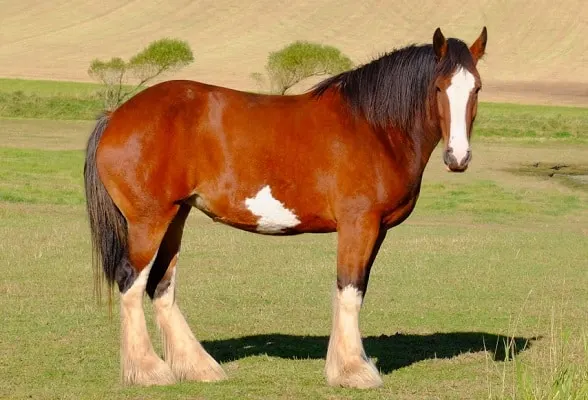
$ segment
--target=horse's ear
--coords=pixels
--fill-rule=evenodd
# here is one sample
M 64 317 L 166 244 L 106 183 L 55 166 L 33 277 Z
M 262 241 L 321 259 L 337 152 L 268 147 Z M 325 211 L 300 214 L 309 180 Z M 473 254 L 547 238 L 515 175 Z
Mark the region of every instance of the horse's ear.
M 476 64 L 478 60 L 484 56 L 487 39 L 487 30 L 485 26 L 484 26 L 482 31 L 480 35 L 474 43 L 470 47 L 470 51 L 474 59 L 474 61 Z
M 442 59 L 445 55 L 447 51 L 447 43 L 446 39 L 442 33 L 440 28 L 438 27 L 435 31 L 433 37 L 433 46 L 436 57 L 438 61 Z

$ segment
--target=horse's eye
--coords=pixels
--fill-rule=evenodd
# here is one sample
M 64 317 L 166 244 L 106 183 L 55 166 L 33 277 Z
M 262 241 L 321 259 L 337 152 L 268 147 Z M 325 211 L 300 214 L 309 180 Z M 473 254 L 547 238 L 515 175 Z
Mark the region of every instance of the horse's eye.
M 436 90 L 437 92 L 441 92 L 441 88 L 438 86 L 437 85 Z

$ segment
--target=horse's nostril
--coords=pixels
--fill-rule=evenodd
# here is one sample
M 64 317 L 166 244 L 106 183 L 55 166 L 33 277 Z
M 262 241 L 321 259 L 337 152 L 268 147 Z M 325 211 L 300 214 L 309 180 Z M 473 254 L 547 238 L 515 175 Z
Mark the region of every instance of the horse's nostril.
M 461 165 L 467 165 L 470 161 L 472 157 L 471 149 L 466 152 L 466 155 L 461 163 Z
M 453 153 L 453 149 L 449 148 L 444 152 L 443 157 L 444 163 L 448 166 L 450 166 L 454 164 L 457 164 L 457 161 L 455 157 L 452 153 Z

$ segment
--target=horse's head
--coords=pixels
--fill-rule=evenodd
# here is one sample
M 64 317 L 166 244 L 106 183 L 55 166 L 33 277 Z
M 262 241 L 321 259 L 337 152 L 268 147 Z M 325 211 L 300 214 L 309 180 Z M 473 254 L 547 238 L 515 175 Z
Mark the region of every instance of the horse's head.
M 478 38 L 468 49 L 466 44 L 456 39 L 446 39 L 438 27 L 433 36 L 433 47 L 437 62 L 434 82 L 436 103 L 444 146 L 443 159 L 449 170 L 455 172 L 462 172 L 466 170 L 471 157 L 471 151 L 469 143 L 473 123 L 477 114 L 478 93 L 481 88 L 481 81 L 476 66 L 479 59 L 484 55 L 487 38 L 487 31 L 485 26 Z

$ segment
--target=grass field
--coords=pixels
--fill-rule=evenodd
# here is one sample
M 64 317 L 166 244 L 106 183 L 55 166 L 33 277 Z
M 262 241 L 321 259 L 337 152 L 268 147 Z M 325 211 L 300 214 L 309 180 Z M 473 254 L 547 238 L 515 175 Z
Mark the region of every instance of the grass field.
M 0 118 L 40 118 L 54 120 L 85 120 L 94 119 L 103 107 L 103 103 L 99 96 L 101 85 L 89 83 L 48 81 L 44 80 L 32 80 L 0 78 Z
M 92 121 L 0 120 L 0 250 L 3 260 L 0 299 L 3 323 L 0 329 L 0 398 L 51 398 L 336 399 L 429 399 L 542 398 L 525 396 L 529 391 L 559 389 L 575 379 L 576 388 L 587 381 L 588 296 L 588 192 L 581 186 L 567 186 L 555 177 L 513 174 L 510 170 L 535 163 L 585 166 L 588 152 L 586 144 L 586 110 L 504 106 L 487 104 L 481 111 L 481 125 L 498 134 L 517 127 L 521 140 L 506 140 L 505 135 L 479 134 L 474 141 L 474 161 L 466 174 L 446 174 L 438 151 L 433 155 L 426 172 L 421 198 L 412 217 L 390 232 L 376 262 L 360 321 L 366 349 L 384 376 L 385 387 L 368 392 L 326 387 L 322 372 L 330 327 L 332 286 L 334 282 L 336 241 L 334 234 L 275 238 L 245 233 L 214 223 L 196 211 L 188 219 L 179 274 L 178 301 L 197 336 L 228 372 L 230 380 L 216 384 L 184 383 L 162 388 L 126 388 L 119 385 L 119 330 L 117 306 L 111 321 L 105 305 L 97 307 L 92 296 L 89 238 L 82 186 L 83 150 Z M 147 300 L 145 304 L 154 343 L 161 350 Z M 505 343 L 516 343 L 515 360 L 505 360 Z M 529 120 L 542 120 L 543 128 L 530 126 Z M 494 116 L 483 121 L 483 110 Z M 534 129 L 541 134 L 524 134 Z
M 25 95 L 35 95 L 43 98 L 64 96 L 76 98 L 81 98 L 94 96 L 101 88 L 101 84 L 91 83 L 64 81 L 38 80 L 20 79 L 0 78 L 0 93 L 10 93 L 19 92 Z

